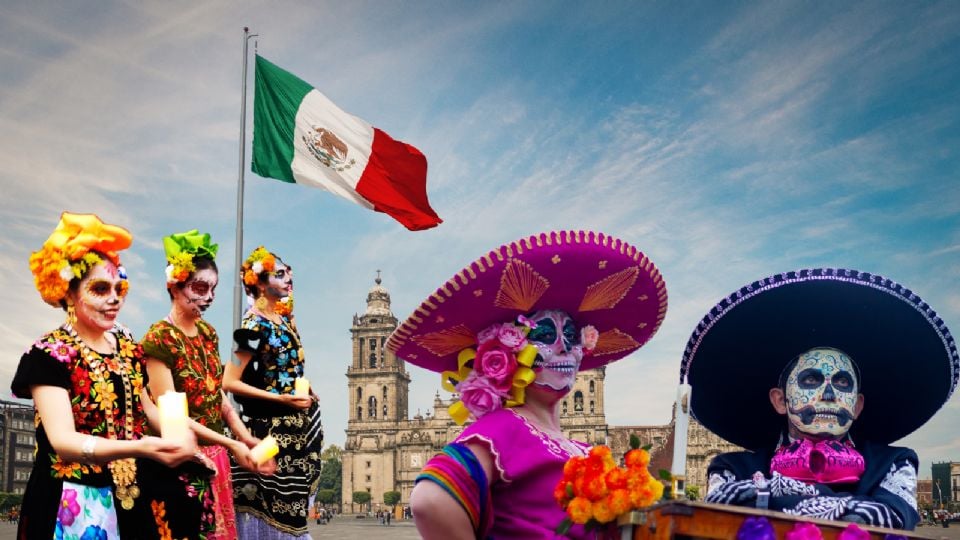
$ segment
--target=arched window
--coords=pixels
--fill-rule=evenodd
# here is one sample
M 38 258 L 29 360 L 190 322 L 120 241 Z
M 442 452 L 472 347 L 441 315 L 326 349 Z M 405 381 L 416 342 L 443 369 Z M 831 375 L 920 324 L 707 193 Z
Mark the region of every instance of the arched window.
M 593 414 L 595 413 L 595 404 L 594 400 L 590 400 L 590 413 Z
M 362 405 L 357 404 L 357 420 L 362 420 Z
M 369 356 L 369 367 L 372 368 L 376 368 L 377 366 L 377 358 L 376 354 L 377 353 L 371 352 Z
M 574 411 L 577 412 L 582 413 L 584 409 L 584 405 L 583 394 L 579 389 L 574 396 Z
M 368 400 L 368 410 L 369 418 L 377 418 L 377 398 L 374 396 L 370 396 Z
M 568 412 L 568 404 L 566 400 L 565 399 L 562 403 L 562 414 L 566 415 Z
M 592 379 L 589 383 L 589 390 L 590 394 L 596 393 L 595 392 L 595 383 Z
M 387 400 L 388 398 L 388 388 L 386 385 L 382 387 L 382 392 L 383 400 Z
M 385 404 L 382 406 L 383 410 L 383 418 L 386 419 L 388 414 L 388 409 L 386 404 Z

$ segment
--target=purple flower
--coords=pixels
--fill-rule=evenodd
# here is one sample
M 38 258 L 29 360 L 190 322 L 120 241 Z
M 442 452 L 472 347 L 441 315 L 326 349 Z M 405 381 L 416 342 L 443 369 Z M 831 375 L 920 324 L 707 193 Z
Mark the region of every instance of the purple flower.
M 822 540 L 823 538 L 822 533 L 815 524 L 807 522 L 800 523 L 796 523 L 792 529 L 785 534 L 785 540 Z
M 870 534 L 859 527 L 855 524 L 851 523 L 842 531 L 838 534 L 837 539 L 840 540 L 870 540 Z
M 69 526 L 73 524 L 77 515 L 80 513 L 81 509 L 77 501 L 77 491 L 66 487 L 63 492 L 57 516 L 59 521 L 64 525 Z
M 776 534 L 773 526 L 767 518 L 763 517 L 749 517 L 743 522 L 736 535 L 736 540 L 776 540 Z

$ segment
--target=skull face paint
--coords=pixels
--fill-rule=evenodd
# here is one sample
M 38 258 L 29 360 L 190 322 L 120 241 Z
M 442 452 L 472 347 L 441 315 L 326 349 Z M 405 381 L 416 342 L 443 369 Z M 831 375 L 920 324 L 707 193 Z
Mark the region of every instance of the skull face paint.
M 537 312 L 528 318 L 537 325 L 527 335 L 528 341 L 537 348 L 538 354 L 534 362 L 533 369 L 536 374 L 534 384 L 560 391 L 569 391 L 572 387 L 583 357 L 583 348 L 580 342 L 580 330 L 569 315 L 561 311 L 546 310 Z
M 276 299 L 284 298 L 290 296 L 293 291 L 293 282 L 292 280 L 293 272 L 291 267 L 285 264 L 277 257 L 275 270 L 269 274 L 265 290 L 265 295 L 271 298 Z
M 191 313 L 199 318 L 211 306 L 215 296 L 215 289 L 218 283 L 218 273 L 210 267 L 197 271 L 180 287 L 174 292 L 174 303 L 183 313 Z
M 113 327 L 127 292 L 128 286 L 125 274 L 109 260 L 105 260 L 90 269 L 80 282 L 77 290 L 68 292 L 68 301 L 71 301 L 75 311 L 77 326 L 92 331 L 107 332 Z
M 800 355 L 796 365 L 787 377 L 785 388 L 785 397 L 789 422 L 797 430 L 803 433 L 820 437 L 841 438 L 850 428 L 852 422 L 858 414 L 857 407 L 859 389 L 854 367 L 850 358 L 840 351 L 832 348 L 814 348 Z

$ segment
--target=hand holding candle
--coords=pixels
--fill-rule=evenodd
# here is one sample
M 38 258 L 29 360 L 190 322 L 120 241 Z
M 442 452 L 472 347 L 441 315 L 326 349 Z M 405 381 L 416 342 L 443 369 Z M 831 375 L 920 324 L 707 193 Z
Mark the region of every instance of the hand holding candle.
M 172 440 L 179 440 L 186 439 L 189 431 L 188 420 L 188 409 L 186 395 L 185 393 L 169 391 L 158 397 L 157 404 L 159 410 L 161 437 Z
M 297 377 L 294 382 L 294 395 L 308 397 L 310 394 L 310 383 L 306 377 Z
M 252 459 L 257 465 L 261 465 L 272 458 L 280 451 L 276 441 L 273 436 L 268 436 L 250 450 L 250 454 Z

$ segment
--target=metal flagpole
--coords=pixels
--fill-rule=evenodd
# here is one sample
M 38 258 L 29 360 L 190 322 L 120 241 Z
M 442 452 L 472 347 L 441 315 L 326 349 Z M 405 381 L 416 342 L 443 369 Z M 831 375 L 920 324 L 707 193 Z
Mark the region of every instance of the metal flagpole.
M 244 304 L 244 293 L 242 285 L 243 237 L 244 178 L 245 166 L 245 134 L 246 112 L 248 45 L 250 39 L 259 34 L 250 34 L 248 27 L 243 27 L 243 51 L 242 74 L 239 155 L 237 198 L 236 249 L 236 277 L 234 285 L 233 329 L 239 328 Z

